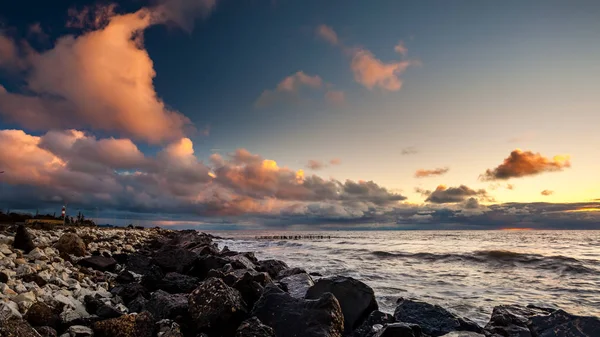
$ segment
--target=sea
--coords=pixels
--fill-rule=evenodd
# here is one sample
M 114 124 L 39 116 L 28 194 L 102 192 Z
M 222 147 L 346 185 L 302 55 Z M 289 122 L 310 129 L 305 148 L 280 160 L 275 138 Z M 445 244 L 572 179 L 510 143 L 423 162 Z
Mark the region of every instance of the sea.
M 221 249 L 225 246 L 232 250 L 254 252 L 259 259 L 278 259 L 284 261 L 291 267 L 299 267 L 325 276 L 340 275 L 353 277 L 373 287 L 381 311 L 393 313 L 398 298 L 411 298 L 437 304 L 483 325 L 488 322 L 494 306 L 504 304 L 529 304 L 563 309 L 574 314 L 600 316 L 600 231 L 585 231 L 499 230 L 495 231 L 345 231 L 323 232 L 275 231 L 216 231 L 211 233 L 224 238 L 217 241 Z M 324 236 L 317 239 L 257 239 L 261 236 L 305 236 L 309 235 Z

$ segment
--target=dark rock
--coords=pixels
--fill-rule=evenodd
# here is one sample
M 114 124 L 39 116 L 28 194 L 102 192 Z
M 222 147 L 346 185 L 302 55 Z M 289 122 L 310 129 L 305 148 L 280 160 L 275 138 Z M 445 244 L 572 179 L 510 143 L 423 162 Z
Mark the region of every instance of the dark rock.
M 36 248 L 33 242 L 31 234 L 27 230 L 24 225 L 18 225 L 16 233 L 14 238 L 13 247 L 16 249 L 20 249 L 27 253 Z
M 228 286 L 220 279 L 216 278 L 210 278 L 199 284 L 197 289 L 192 292 L 189 297 L 189 314 L 196 327 L 199 332 L 204 332 L 210 335 L 225 335 L 229 336 L 233 335 L 237 327 L 245 317 L 247 312 L 246 308 L 239 291 Z
M 600 318 L 588 316 L 580 316 L 572 315 L 562 310 L 557 310 L 548 315 L 538 316 L 532 317 L 529 322 L 529 327 L 533 336 L 540 337 L 587 337 L 598 336 L 600 333 Z
M 188 299 L 186 295 L 182 294 L 170 294 L 159 289 L 158 291 L 154 292 L 146 305 L 147 310 L 151 313 L 156 320 L 169 319 L 175 320 L 179 316 L 186 316 L 188 311 Z
M 0 272 L 0 282 L 3 283 L 7 283 L 9 279 L 8 275 L 3 272 Z
M 118 318 L 114 318 L 96 322 L 93 325 L 94 337 L 152 337 L 154 332 L 154 320 L 151 314 L 147 312 L 143 312 L 137 315 L 124 315 Z
M 322 277 L 323 275 L 321 273 L 315 272 L 310 272 L 309 275 L 317 277 Z
M 277 287 L 270 283 L 265 289 L 263 294 L 253 307 L 252 315 L 257 317 L 265 324 L 272 327 L 277 337 L 294 337 L 298 336 L 298 332 L 303 332 L 302 336 L 309 337 L 338 337 L 342 336 L 344 327 L 343 316 L 340 306 L 336 298 L 330 293 L 325 294 L 317 300 L 307 300 L 294 298 Z
M 253 269 L 256 267 L 255 264 L 242 254 L 236 253 L 237 254 L 229 257 L 228 258 L 235 270 L 236 269 Z
M 86 310 L 89 314 L 95 314 L 101 318 L 106 319 L 119 317 L 124 314 L 114 307 L 106 304 L 98 299 L 95 298 L 89 295 L 85 295 L 84 299 Z
M 274 330 L 270 327 L 263 324 L 257 317 L 253 317 L 248 319 L 241 323 L 236 332 L 235 337 L 275 337 Z
M 123 284 L 135 282 L 135 278 L 134 277 L 129 271 L 125 270 L 125 271 L 120 272 L 115 280 L 116 280 L 116 282 Z
M 440 337 L 486 337 L 484 334 L 476 333 L 477 332 L 461 331 L 453 331 L 455 332 L 451 332 Z M 492 336 L 490 337 L 494 337 L 496 336 Z
M 123 300 L 126 305 L 139 296 L 142 296 L 147 299 L 149 296 L 147 289 L 138 283 L 133 283 L 129 284 L 119 285 L 110 290 L 112 294 L 120 296 Z
M 392 323 L 385 326 L 373 336 L 380 337 L 421 337 L 422 335 L 421 331 L 418 325 L 414 324 L 402 323 Z
M 86 246 L 84 242 L 77 234 L 71 233 L 65 233 L 60 237 L 58 241 L 54 246 L 59 252 L 65 254 L 69 254 L 80 257 L 85 256 L 86 252 Z
M 299 298 L 304 298 L 307 293 L 308 289 L 314 285 L 312 278 L 308 274 L 305 273 L 301 274 L 293 274 L 289 276 L 283 278 L 279 280 L 279 283 L 283 285 L 285 289 L 292 297 Z M 340 303 L 341 306 L 341 300 Z
M 55 329 L 59 327 L 60 319 L 59 314 L 52 308 L 46 304 L 42 302 L 34 302 L 28 310 L 24 317 L 27 322 L 33 326 L 49 326 Z
M 239 291 L 242 297 L 248 308 L 252 308 L 254 304 L 260 297 L 264 288 L 260 283 L 256 282 L 251 274 L 247 272 L 240 279 L 236 281 L 233 287 Z
M 161 267 L 155 266 L 157 265 L 153 265 L 148 268 L 148 269 L 143 275 L 142 277 L 141 284 L 148 289 L 152 291 L 157 289 L 157 286 L 164 276 L 164 274 L 160 268 Z
M 40 327 L 36 327 L 35 330 L 43 337 L 57 337 L 58 335 L 57 331 L 53 328 L 48 326 L 42 326 Z
M 270 276 L 272 278 L 276 278 L 279 273 L 283 270 L 289 268 L 287 264 L 283 261 L 275 260 L 271 259 L 273 260 L 269 260 L 259 261 L 258 267 L 256 268 L 258 271 L 267 272 Z
M 418 324 L 424 333 L 434 337 L 443 335 L 453 331 L 471 331 L 479 333 L 483 331 L 478 325 L 470 321 L 457 316 L 438 305 L 433 305 L 423 302 L 400 298 L 394 314 L 395 319 L 399 322 Z
M 151 267 L 154 263 L 151 258 L 140 254 L 131 254 L 127 255 L 123 258 L 116 255 L 116 254 L 112 256 L 120 262 L 118 263 L 125 264 L 126 269 L 135 273 L 143 275 L 149 271 Z
M 183 274 L 187 273 L 190 269 L 194 263 L 197 258 L 196 254 L 184 248 L 172 247 L 164 247 L 155 253 L 154 257 L 154 261 L 165 273 L 170 272 L 177 272 Z
M 194 261 L 193 265 L 188 274 L 192 276 L 197 277 L 201 280 L 205 279 L 208 275 L 209 271 L 214 269 L 215 270 L 222 268 L 230 262 L 222 257 L 207 255 L 201 257 Z
M 277 279 L 281 279 L 286 277 L 298 274 L 304 274 L 308 273 L 304 269 L 295 267 L 296 268 L 285 269 L 280 272 L 277 276 Z
M 179 325 L 175 322 L 167 319 L 163 319 L 156 323 L 156 328 L 157 336 L 164 337 L 182 337 L 184 336 L 181 330 Z
M 378 310 L 374 310 L 368 317 L 361 325 L 361 326 L 354 330 L 352 335 L 355 337 L 368 337 L 374 335 L 375 331 L 373 330 L 373 326 L 377 324 L 383 326 L 387 324 L 394 323 L 396 319 L 392 315 L 382 312 Z
M 101 271 L 111 271 L 115 269 L 117 262 L 115 259 L 102 256 L 90 256 L 92 257 L 85 258 L 78 261 L 78 264 L 85 267 L 90 268 Z
M 166 274 L 164 278 L 157 282 L 156 287 L 170 293 L 189 293 L 194 290 L 197 286 L 199 282 L 198 278 L 177 273 L 171 272 Z
M 260 264 L 259 263 L 259 261 L 256 257 L 254 253 L 255 252 L 244 252 L 243 255 L 247 258 L 253 263 L 256 265 Z
M 148 300 L 146 299 L 141 295 L 140 295 L 131 301 L 130 301 L 126 308 L 128 308 L 130 313 L 140 313 L 146 310 L 146 305 L 147 307 Z
M 344 316 L 344 323 L 345 331 L 352 331 L 359 326 L 368 316 L 371 312 L 378 309 L 378 305 L 375 298 L 373 289 L 358 280 L 348 277 L 337 276 L 330 278 L 326 278 L 318 280 L 315 285 L 309 288 L 306 294 L 306 299 L 316 299 L 328 292 L 333 294 L 338 300 Z
M 218 248 L 213 245 L 206 245 L 208 246 L 203 246 L 197 247 L 191 250 L 191 251 L 195 253 L 199 256 L 212 255 L 219 255 L 219 251 Z
M 501 336 L 514 337 L 525 337 L 532 336 L 528 326 L 528 322 L 531 317 L 538 315 L 546 315 L 549 313 L 543 310 L 516 305 L 502 305 L 494 307 L 490 320 L 487 324 L 484 329 L 493 334 L 497 334 Z
M 38 337 L 40 336 L 37 331 L 33 328 L 24 320 L 17 318 L 8 318 L 10 319 L 0 320 L 0 336 L 5 337 Z
M 22 281 L 25 282 L 32 282 L 36 283 L 39 287 L 44 287 L 47 283 L 47 281 L 45 280 L 37 274 L 27 274 L 22 277 Z

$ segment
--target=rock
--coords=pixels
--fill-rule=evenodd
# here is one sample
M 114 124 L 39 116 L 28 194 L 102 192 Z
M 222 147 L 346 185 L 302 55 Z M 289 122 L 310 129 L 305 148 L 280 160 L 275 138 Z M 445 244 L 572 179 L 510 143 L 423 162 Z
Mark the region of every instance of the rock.
M 265 324 L 273 328 L 277 337 L 294 337 L 298 336 L 298 332 L 303 332 L 302 336 L 309 337 L 341 337 L 343 333 L 344 325 L 342 310 L 336 298 L 330 293 L 325 294 L 317 300 L 307 300 L 294 298 L 277 287 L 270 283 L 265 289 L 262 296 L 256 303 L 252 311 L 252 316 L 255 316 Z
M 221 257 L 209 255 L 202 256 L 194 261 L 193 265 L 188 274 L 197 277 L 201 280 L 206 278 L 210 270 L 216 269 L 220 269 L 229 263 L 229 261 Z
M 276 278 L 280 272 L 284 270 L 289 268 L 287 264 L 285 262 L 277 260 L 271 259 L 272 260 L 268 260 L 260 261 L 257 269 L 258 271 L 267 272 L 270 276 L 272 278 Z
M 36 247 L 28 253 L 28 259 L 33 261 L 37 260 L 41 260 L 43 261 L 48 260 L 48 258 L 45 253 L 41 249 Z
M 151 298 L 146 304 L 146 308 L 153 316 L 157 320 L 169 319 L 174 320 L 179 316 L 186 316 L 188 312 L 188 299 L 187 295 L 181 294 L 170 294 L 162 290 L 158 290 L 152 294 Z
M 529 326 L 533 336 L 540 337 L 569 337 L 573 336 L 580 337 L 588 337 L 597 336 L 600 332 L 600 318 L 596 317 L 572 315 L 564 311 L 559 309 L 548 315 L 535 316 L 530 319 Z
M 338 300 L 344 316 L 344 321 L 345 331 L 352 331 L 359 326 L 368 316 L 371 312 L 378 309 L 378 305 L 375 298 L 373 289 L 358 280 L 349 277 L 335 276 L 337 277 L 319 279 L 315 285 L 309 288 L 306 294 L 306 299 L 316 299 L 328 292 L 332 293 Z
M 35 330 L 43 337 L 57 337 L 57 332 L 54 328 L 47 326 L 44 326 L 40 327 L 36 327 Z
M 120 317 L 123 313 L 117 309 L 112 306 L 108 305 L 96 298 L 90 295 L 85 295 L 84 299 L 86 311 L 91 314 L 99 316 L 101 318 L 106 319 Z
M 130 314 L 119 317 L 93 323 L 94 337 L 152 337 L 154 330 L 154 320 L 151 314 L 147 312 L 143 312 L 137 315 Z
M 199 282 L 198 278 L 181 274 L 175 272 L 171 272 L 166 274 L 164 278 L 157 282 L 157 288 L 165 291 L 171 293 L 189 293 L 194 290 L 197 286 Z
M 355 337 L 365 337 L 374 335 L 375 331 L 373 330 L 373 326 L 378 325 L 383 326 L 387 324 L 394 323 L 395 319 L 392 315 L 376 310 L 371 313 L 368 317 L 361 325 L 361 326 L 354 330 L 352 334 Z
M 115 259 L 102 256 L 93 256 L 79 260 L 78 264 L 85 267 L 90 268 L 101 271 L 113 271 L 117 264 L 117 262 Z
M 94 334 L 92 329 L 88 327 L 79 325 L 75 325 L 70 327 L 69 326 L 68 332 L 70 337 L 92 337 Z
M 156 252 L 153 259 L 154 261 L 165 273 L 170 272 L 177 272 L 183 274 L 187 273 L 189 271 L 197 257 L 194 253 L 188 250 L 182 248 L 174 247 L 164 247 Z
M 157 285 L 164 276 L 164 274 L 160 268 L 161 267 L 155 266 L 157 265 L 153 265 L 149 267 L 149 268 L 143 275 L 142 277 L 141 284 L 148 289 L 152 291 L 157 289 Z
M 30 307 L 23 318 L 33 326 L 48 326 L 57 329 L 60 322 L 60 318 L 57 312 L 46 304 L 42 302 L 36 302 Z
M 18 318 L 18 319 L 22 318 L 22 315 L 20 314 L 18 305 L 14 302 L 11 301 L 5 302 L 0 301 L 0 321 L 3 320 L 11 318 Z
M 228 258 L 235 270 L 236 269 L 253 269 L 256 267 L 252 261 L 251 261 L 245 256 L 241 254 L 237 254 L 229 257 Z
M 241 323 L 236 332 L 235 337 L 275 337 L 274 330 L 270 327 L 263 324 L 257 317 L 253 317 L 248 319 Z
M 252 308 L 254 304 L 260 297 L 264 288 L 260 283 L 256 282 L 254 277 L 249 273 L 245 273 L 241 278 L 236 281 L 233 287 L 239 291 L 242 297 L 248 308 Z
M 454 331 L 456 332 L 451 332 L 442 336 L 443 337 L 487 337 L 483 334 L 477 333 L 476 332 L 462 331 Z
M 123 284 L 135 282 L 135 278 L 134 277 L 130 272 L 125 270 L 118 274 L 118 275 L 115 280 L 116 280 L 116 282 Z
M 124 263 L 127 270 L 131 271 L 135 273 L 143 275 L 147 273 L 154 264 L 151 258 L 140 254 L 129 254 L 123 256 L 124 261 L 118 263 Z M 114 258 L 118 258 L 115 254 Z
M 119 285 L 110 290 L 113 295 L 117 295 L 121 297 L 126 305 L 139 296 L 141 296 L 147 299 L 149 296 L 148 290 L 145 287 L 138 283 L 133 283 L 129 284 Z
M 142 312 L 146 310 L 146 306 L 148 302 L 147 298 L 146 300 L 142 295 L 139 295 L 138 297 L 128 303 L 127 308 L 128 308 L 130 313 L 138 313 Z
M 71 233 L 64 233 L 60 238 L 54 246 L 59 252 L 65 254 L 69 254 L 80 257 L 85 256 L 86 252 L 86 246 L 84 242 L 77 234 Z
M 47 283 L 47 281 L 41 276 L 40 276 L 38 272 L 37 274 L 31 273 L 32 274 L 27 274 L 22 277 L 22 281 L 25 282 L 33 282 L 39 286 L 40 287 L 44 287 Z
M 471 331 L 480 333 L 483 330 L 476 324 L 463 318 L 456 316 L 440 306 L 418 301 L 400 298 L 398 301 L 398 305 L 394 313 L 395 319 L 399 322 L 418 324 L 424 333 L 433 337 L 440 336 L 453 331 Z
M 189 296 L 189 312 L 191 319 L 199 332 L 204 332 L 210 335 L 233 335 L 237 327 L 243 320 L 247 312 L 246 308 L 239 291 L 228 286 L 220 279 L 216 278 L 209 278 L 201 283 Z
M 293 297 L 298 298 L 304 298 L 307 293 L 308 289 L 314 285 L 312 278 L 306 273 L 302 273 L 298 274 L 293 274 L 283 278 L 278 282 L 285 286 L 285 290 Z M 341 306 L 341 300 L 340 303 Z
M 20 249 L 27 253 L 28 253 L 37 247 L 33 243 L 32 237 L 24 225 L 19 225 L 16 232 L 14 239 L 13 246 L 16 249 Z
M 7 283 L 9 279 L 9 277 L 6 273 L 2 272 L 0 272 L 0 283 Z
M 157 322 L 155 330 L 157 330 L 157 337 L 183 337 L 180 327 L 175 321 L 164 319 Z
M 286 277 L 298 274 L 302 274 L 307 273 L 305 269 L 294 267 L 296 268 L 285 269 L 278 273 L 280 274 L 277 275 L 277 279 L 281 279 Z
M 418 325 L 405 323 L 392 323 L 385 326 L 380 330 L 373 336 L 380 337 L 421 337 L 422 335 L 421 331 Z
M 490 320 L 484 328 L 488 332 L 502 336 L 515 337 L 527 337 L 532 336 L 528 326 L 528 322 L 531 317 L 538 315 L 546 315 L 550 312 L 534 308 L 530 308 L 518 305 L 502 305 L 494 307 Z
M 38 337 L 41 335 L 25 321 L 21 319 L 15 318 L 14 317 L 9 319 L 4 320 L 0 320 L 0 336 L 5 337 Z

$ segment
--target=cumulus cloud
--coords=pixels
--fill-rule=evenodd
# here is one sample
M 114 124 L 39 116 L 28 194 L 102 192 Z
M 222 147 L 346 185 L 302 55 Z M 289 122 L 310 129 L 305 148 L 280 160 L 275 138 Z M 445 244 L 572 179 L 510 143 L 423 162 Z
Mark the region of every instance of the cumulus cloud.
M 415 177 L 418 178 L 422 178 L 434 176 L 439 176 L 444 174 L 448 172 L 450 168 L 447 167 L 443 168 L 438 168 L 429 170 L 425 169 L 420 169 L 415 172 Z
M 316 75 L 313 76 L 305 74 L 303 71 L 299 71 L 285 78 L 272 90 L 264 90 L 255 103 L 255 107 L 265 107 L 279 101 L 297 97 L 297 95 L 302 88 L 320 89 L 323 85 L 323 81 L 320 76 Z
M 464 185 L 460 185 L 459 187 L 447 187 L 443 185 L 439 185 L 434 191 L 430 193 L 425 201 L 438 204 L 453 203 L 464 202 L 467 198 L 476 196 L 483 197 L 487 197 L 487 192 L 483 189 L 475 190 L 468 187 Z
M 397 91 L 401 89 L 403 83 L 400 77 L 412 63 L 410 61 L 384 62 L 375 57 L 373 53 L 363 48 L 357 48 L 353 53 L 351 64 L 351 68 L 354 74 L 355 81 L 371 90 L 377 88 L 388 91 Z
M 333 45 L 338 45 L 339 41 L 337 33 L 329 26 L 322 24 L 317 27 L 315 32 L 317 36 L 327 42 L 328 42 Z
M 551 159 L 543 156 L 539 153 L 534 153 L 530 151 L 524 151 L 517 149 L 511 152 L 510 156 L 505 159 L 503 163 L 493 169 L 489 169 L 479 177 L 484 181 L 501 180 L 536 175 L 545 172 L 550 172 L 561 171 L 565 168 L 569 168 L 571 164 L 568 155 L 560 155 L 556 156 Z
M 555 193 L 553 192 L 555 191 L 550 190 L 546 190 L 548 189 L 541 191 L 541 195 L 545 196 L 549 196 Z

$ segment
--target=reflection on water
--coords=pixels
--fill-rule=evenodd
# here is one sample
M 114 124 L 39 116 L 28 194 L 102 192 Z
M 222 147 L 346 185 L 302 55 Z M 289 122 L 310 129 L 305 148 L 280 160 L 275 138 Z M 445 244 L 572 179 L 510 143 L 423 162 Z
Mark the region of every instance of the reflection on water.
M 319 232 L 318 235 L 330 235 L 332 239 L 312 240 L 284 240 L 270 241 L 253 239 L 258 235 L 296 235 L 309 233 L 289 232 L 230 231 L 212 233 L 229 239 L 219 241 L 220 247 L 226 245 L 233 250 L 255 252 L 259 259 L 274 258 L 284 260 L 292 267 L 300 267 L 325 275 L 344 275 L 358 278 L 373 287 L 383 311 L 393 312 L 398 297 L 413 297 L 444 306 L 484 325 L 487 321 L 494 305 L 513 303 L 560 307 L 573 313 L 600 316 L 600 231 L 425 231 Z

